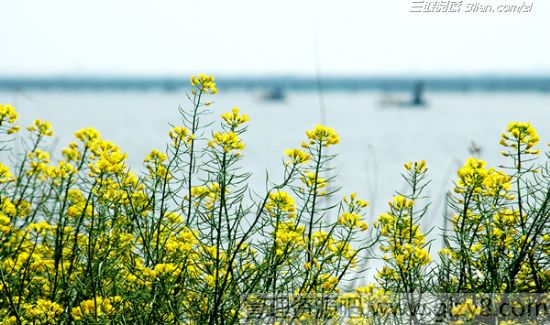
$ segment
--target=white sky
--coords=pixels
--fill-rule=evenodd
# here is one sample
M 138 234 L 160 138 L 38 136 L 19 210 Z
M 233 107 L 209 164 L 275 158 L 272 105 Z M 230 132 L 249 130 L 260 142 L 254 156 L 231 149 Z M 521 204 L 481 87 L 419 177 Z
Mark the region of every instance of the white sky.
M 526 14 L 419 14 L 409 13 L 412 0 L 361 0 L 319 1 L 283 0 L 272 1 L 250 0 L 211 0 L 207 1 L 159 0 L 155 1 L 125 0 L 0 0 L 0 75 L 101 75 L 105 74 L 158 75 L 173 75 L 194 73 L 200 71 L 227 75 L 290 74 L 313 74 L 315 70 L 315 43 L 318 49 L 320 66 L 323 74 L 353 74 L 357 75 L 414 74 L 527 73 L 550 74 L 550 43 L 548 39 L 550 28 L 550 0 L 534 0 L 533 12 Z M 524 0 L 475 0 L 483 4 L 521 4 Z

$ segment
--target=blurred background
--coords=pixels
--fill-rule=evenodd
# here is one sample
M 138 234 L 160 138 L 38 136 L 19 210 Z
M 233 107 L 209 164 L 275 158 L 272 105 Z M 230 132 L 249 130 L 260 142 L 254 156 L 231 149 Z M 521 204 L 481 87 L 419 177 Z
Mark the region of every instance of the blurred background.
M 170 124 L 179 124 L 178 106 L 190 107 L 185 95 L 190 74 L 204 73 L 216 75 L 220 92 L 211 98 L 215 115 L 237 106 L 251 117 L 249 132 L 244 137 L 247 145 L 243 165 L 254 173 L 250 185 L 258 192 L 263 192 L 266 169 L 275 180 L 282 175 L 282 153 L 285 148 L 298 146 L 305 137 L 304 131 L 319 123 L 333 127 L 341 135 L 341 143 L 331 152 L 339 155 L 333 165 L 341 195 L 356 192 L 371 203 L 370 219 L 384 211 L 393 191 L 403 189 L 404 183 L 400 177 L 405 162 L 423 159 L 427 161 L 432 182 L 428 190 L 434 202 L 425 226 L 439 226 L 442 222 L 444 195 L 456 173 L 456 168 L 472 155 L 481 157 L 493 166 L 501 165 L 499 138 L 509 121 L 529 121 L 538 129 L 542 146 L 550 140 L 550 44 L 547 39 L 550 22 L 550 3 L 545 0 L 532 0 L 532 11 L 521 13 L 455 12 L 412 12 L 413 0 L 365 1 L 233 1 L 49 0 L 0 1 L 0 102 L 13 104 L 20 113 L 23 126 L 35 118 L 50 119 L 56 130 L 54 146 L 57 153 L 72 140 L 74 131 L 91 125 L 129 154 L 129 165 L 140 171 L 142 160 L 152 148 L 164 149 Z M 498 4 L 504 1 L 480 1 L 484 5 Z M 510 0 L 510 5 L 523 4 Z

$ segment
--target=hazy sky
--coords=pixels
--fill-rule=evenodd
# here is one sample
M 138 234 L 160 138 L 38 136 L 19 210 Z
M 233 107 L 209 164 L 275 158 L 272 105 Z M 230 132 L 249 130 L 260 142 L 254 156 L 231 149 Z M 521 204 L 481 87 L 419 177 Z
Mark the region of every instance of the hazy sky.
M 222 0 L 197 1 L 169 0 L 146 1 L 136 0 L 0 0 L 0 75 L 100 75 L 104 74 L 161 75 L 177 75 L 201 71 L 220 74 L 313 74 L 315 70 L 315 55 L 317 51 L 322 74 L 345 74 L 368 75 L 413 73 L 418 74 L 523 73 L 550 73 L 550 0 L 532 0 L 534 5 L 532 13 L 517 14 L 449 13 L 409 13 L 412 0 L 311 1 L 289 0 L 266 1 Z M 475 0 L 482 4 L 522 4 L 523 0 Z

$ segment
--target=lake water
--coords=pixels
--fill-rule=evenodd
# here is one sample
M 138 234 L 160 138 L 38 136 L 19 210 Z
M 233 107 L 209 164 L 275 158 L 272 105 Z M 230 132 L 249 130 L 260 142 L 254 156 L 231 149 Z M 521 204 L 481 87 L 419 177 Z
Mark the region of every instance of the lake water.
M 432 182 L 428 189 L 434 203 L 428 217 L 424 220 L 425 226 L 441 226 L 444 193 L 449 187 L 458 167 L 469 157 L 468 148 L 472 142 L 482 149 L 480 156 L 494 166 L 502 163 L 499 144 L 500 136 L 509 121 L 531 121 L 537 129 L 544 144 L 550 142 L 550 94 L 531 92 L 505 93 L 501 92 L 431 93 L 427 95 L 429 106 L 424 109 L 382 108 L 378 103 L 384 95 L 377 91 L 347 92 L 326 92 L 323 99 L 326 110 L 326 123 L 340 133 L 341 143 L 333 148 L 331 152 L 339 155 L 333 163 L 338 185 L 343 188 L 339 195 L 356 192 L 371 203 L 369 218 L 385 211 L 394 191 L 403 189 L 404 183 L 400 176 L 404 162 L 423 159 L 427 161 Z M 21 124 L 26 125 L 36 118 L 51 120 L 56 130 L 57 152 L 72 140 L 74 131 L 92 125 L 101 132 L 104 138 L 111 140 L 129 154 L 129 164 L 135 169 L 140 169 L 143 157 L 153 148 L 163 149 L 168 139 L 169 123 L 179 124 L 178 105 L 190 107 L 184 93 L 172 92 L 55 92 L 34 91 L 26 93 L 0 92 L 0 102 L 13 104 L 20 113 Z M 285 148 L 296 147 L 305 139 L 304 131 L 320 122 L 319 96 L 314 92 L 290 92 L 284 102 L 264 102 L 258 92 L 233 91 L 212 96 L 214 117 L 237 106 L 251 117 L 249 131 L 244 137 L 246 148 L 243 165 L 254 173 L 250 181 L 251 187 L 261 193 L 264 189 L 265 170 L 269 171 L 273 179 L 280 179 L 282 171 L 282 153 Z

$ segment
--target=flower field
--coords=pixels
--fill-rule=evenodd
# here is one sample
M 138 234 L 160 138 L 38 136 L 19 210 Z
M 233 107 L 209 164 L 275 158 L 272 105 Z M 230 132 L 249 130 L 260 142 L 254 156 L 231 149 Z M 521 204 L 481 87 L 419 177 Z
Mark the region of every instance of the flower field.
M 484 307 L 476 303 L 477 294 L 548 294 L 550 290 L 550 157 L 548 142 L 542 142 L 532 124 L 512 121 L 503 132 L 500 143 L 508 164 L 492 168 L 478 158 L 468 158 L 456 173 L 453 189 L 447 196 L 446 229 L 421 229 L 420 222 L 431 206 L 424 192 L 429 185 L 429 165 L 422 161 L 404 163 L 403 177 L 407 190 L 390 198 L 386 211 L 371 225 L 365 221 L 367 201 L 352 193 L 343 194 L 334 188 L 330 162 L 337 157 L 326 150 L 339 144 L 338 132 L 320 124 L 307 131 L 296 147 L 285 150 L 280 174 L 266 177 L 266 188 L 248 188 L 249 173 L 242 168 L 249 117 L 235 107 L 212 123 L 213 97 L 218 92 L 214 76 L 192 76 L 188 109 L 180 109 L 181 119 L 166 129 L 167 147 L 153 150 L 144 158 L 144 173 L 134 173 L 126 164 L 127 154 L 92 128 L 76 131 L 74 140 L 59 152 L 49 150 L 55 132 L 49 122 L 38 119 L 30 126 L 20 129 L 16 110 L 9 104 L 0 104 L 0 292 L 0 319 L 3 324 L 205 324 L 277 323 L 286 324 L 339 323 L 359 324 L 418 323 L 410 308 L 424 294 L 466 294 L 465 298 L 453 304 L 445 323 L 482 323 Z M 369 259 L 383 261 L 374 278 L 364 282 Z M 288 297 L 286 310 L 270 307 L 267 297 Z M 444 248 L 433 247 L 426 235 L 433 230 L 442 236 Z M 311 300 L 332 297 L 329 306 L 311 308 Z M 492 324 L 513 324 L 515 320 L 495 317 Z M 397 294 L 401 299 L 398 304 L 390 304 Z M 542 324 L 537 317 L 527 321 Z

